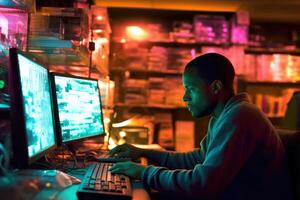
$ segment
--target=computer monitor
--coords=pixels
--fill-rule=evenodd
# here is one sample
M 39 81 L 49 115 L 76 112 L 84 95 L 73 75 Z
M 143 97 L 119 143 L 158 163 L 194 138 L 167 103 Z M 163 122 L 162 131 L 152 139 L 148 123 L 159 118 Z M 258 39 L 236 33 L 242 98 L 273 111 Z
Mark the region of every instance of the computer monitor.
M 12 138 L 13 156 L 13 163 L 16 168 L 25 168 L 39 158 L 45 155 L 46 152 L 56 147 L 56 138 L 53 112 L 50 86 L 49 73 L 47 69 L 43 65 L 30 55 L 20 51 L 15 48 L 11 48 L 9 52 L 9 91 L 11 99 L 11 103 L 10 107 L 11 111 Z
M 98 88 L 98 81 L 95 79 L 91 79 L 60 74 L 56 73 L 52 73 L 51 78 L 53 98 L 53 102 L 55 109 L 55 120 L 60 123 L 56 123 L 56 128 L 58 132 L 58 140 L 59 144 L 63 143 L 68 144 L 89 138 L 97 136 L 105 135 L 101 102 L 100 92 Z

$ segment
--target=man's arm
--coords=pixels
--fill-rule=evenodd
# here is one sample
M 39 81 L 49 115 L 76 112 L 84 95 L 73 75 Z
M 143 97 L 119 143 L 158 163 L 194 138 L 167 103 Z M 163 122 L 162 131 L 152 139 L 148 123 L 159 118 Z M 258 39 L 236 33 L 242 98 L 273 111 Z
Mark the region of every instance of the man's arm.
M 142 151 L 141 155 L 148 158 L 150 162 L 169 169 L 178 169 L 182 168 L 187 169 L 193 169 L 197 164 L 202 163 L 203 163 L 205 156 L 207 139 L 205 137 L 200 144 L 201 148 L 190 152 L 185 153 L 181 153 L 168 151 L 146 150 L 140 150 Z
M 242 125 L 238 122 L 231 122 L 223 125 L 219 130 L 217 135 L 212 140 L 208 147 L 206 158 L 202 164 L 197 164 L 193 170 L 169 170 L 165 168 L 150 166 L 143 170 L 142 179 L 150 187 L 159 191 L 170 192 L 173 194 L 190 195 L 194 195 L 201 199 L 201 197 L 208 198 L 216 198 L 224 188 L 225 189 L 234 178 L 254 150 L 256 143 L 255 135 L 252 135 L 250 131 L 245 130 L 246 125 Z M 234 126 L 234 124 L 239 124 L 238 126 Z

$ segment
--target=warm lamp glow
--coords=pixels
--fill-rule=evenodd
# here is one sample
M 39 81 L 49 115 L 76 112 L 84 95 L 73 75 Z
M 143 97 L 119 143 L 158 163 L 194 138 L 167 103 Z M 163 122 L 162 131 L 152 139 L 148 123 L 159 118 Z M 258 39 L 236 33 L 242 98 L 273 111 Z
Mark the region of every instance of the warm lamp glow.
M 101 21 L 103 20 L 103 17 L 102 16 L 98 16 L 97 15 L 96 20 Z
M 122 127 L 127 126 L 131 123 L 132 119 L 129 119 L 122 122 L 118 123 L 116 123 L 112 124 L 112 127 L 117 128 L 118 128 Z
M 126 33 L 129 38 L 135 40 L 142 40 L 146 39 L 147 35 L 147 34 L 141 27 L 135 26 L 129 26 L 127 27 L 126 28 Z
M 126 39 L 124 38 L 123 38 L 119 41 L 122 43 L 126 43 Z
M 109 42 L 107 38 L 99 38 L 94 41 L 97 42 L 98 42 L 102 44 L 107 44 Z
M 104 122 L 105 124 L 109 124 L 111 120 L 110 119 L 109 117 L 104 117 Z
M 94 33 L 102 33 L 104 31 L 101 29 L 98 29 L 94 30 Z
M 29 52 L 36 53 L 44 53 L 44 50 L 30 49 Z
M 112 149 L 117 146 L 115 141 L 111 138 L 109 138 L 108 145 L 108 149 Z
M 109 42 L 107 38 L 99 38 L 94 40 L 95 44 L 95 51 L 97 52 L 101 49 L 103 44 L 107 44 Z
M 124 131 L 120 131 L 119 134 L 119 136 L 123 138 L 126 137 L 126 132 Z

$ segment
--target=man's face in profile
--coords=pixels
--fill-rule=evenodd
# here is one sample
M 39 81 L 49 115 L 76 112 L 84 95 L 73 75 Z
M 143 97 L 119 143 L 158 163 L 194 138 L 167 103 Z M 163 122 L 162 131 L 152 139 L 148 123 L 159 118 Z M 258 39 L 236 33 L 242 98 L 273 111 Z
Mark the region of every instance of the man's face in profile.
M 199 77 L 198 77 L 191 71 L 185 71 L 182 79 L 185 90 L 184 97 L 183 95 L 183 100 L 186 102 L 188 110 L 190 111 L 193 117 L 203 117 L 211 114 L 213 111 L 215 107 L 216 103 L 216 101 L 211 89 L 210 84 L 206 83 L 204 80 Z

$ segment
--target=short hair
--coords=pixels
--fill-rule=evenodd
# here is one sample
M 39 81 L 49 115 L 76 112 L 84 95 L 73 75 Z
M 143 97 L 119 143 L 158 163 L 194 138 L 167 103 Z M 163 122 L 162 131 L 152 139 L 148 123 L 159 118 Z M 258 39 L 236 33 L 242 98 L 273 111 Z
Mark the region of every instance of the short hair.
M 225 88 L 227 89 L 231 89 L 233 88 L 233 84 L 235 73 L 234 68 L 232 64 L 229 59 L 222 55 L 217 53 L 208 53 L 203 55 L 202 55 L 195 58 L 188 63 L 185 68 L 185 72 L 187 71 L 191 71 L 195 72 L 197 76 L 201 78 L 206 82 L 209 84 L 213 82 L 215 80 L 220 80 Z

